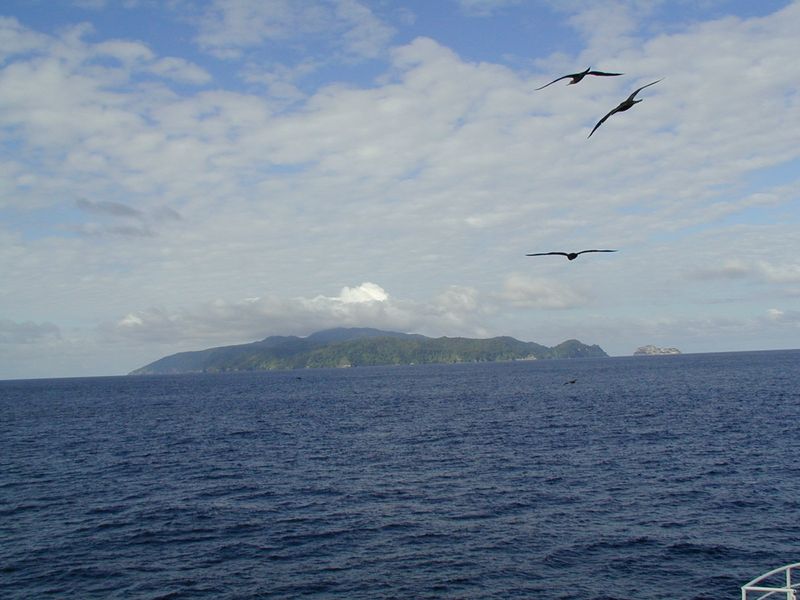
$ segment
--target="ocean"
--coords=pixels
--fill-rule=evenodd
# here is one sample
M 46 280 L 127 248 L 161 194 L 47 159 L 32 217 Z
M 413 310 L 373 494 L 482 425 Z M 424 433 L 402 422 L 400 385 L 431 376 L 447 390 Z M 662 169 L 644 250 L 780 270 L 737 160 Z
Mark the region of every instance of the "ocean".
M 741 585 L 767 571 L 800 559 L 800 351 L 761 352 L 202 375 L 0 381 L 0 597 L 7 599 L 348 598 L 737 599 Z

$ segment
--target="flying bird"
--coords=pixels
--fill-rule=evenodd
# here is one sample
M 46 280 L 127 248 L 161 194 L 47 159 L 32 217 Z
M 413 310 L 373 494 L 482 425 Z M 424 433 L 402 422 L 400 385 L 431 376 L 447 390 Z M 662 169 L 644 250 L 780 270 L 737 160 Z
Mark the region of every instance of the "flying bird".
M 577 252 L 562 252 L 558 251 L 538 253 L 526 254 L 526 256 L 538 256 L 557 255 L 561 255 L 567 257 L 567 259 L 571 261 L 577 258 L 577 256 L 584 253 L 601 252 L 615 252 L 618 250 L 602 249 L 590 249 Z
M 568 85 L 578 84 L 586 75 L 607 76 L 615 76 L 624 75 L 621 73 L 611 73 L 599 71 L 593 71 L 590 67 L 581 72 L 565 75 L 554 80 L 547 84 L 536 89 L 536 91 L 543 89 L 561 80 L 570 78 L 571 80 Z
M 632 107 L 637 103 L 641 102 L 643 100 L 634 100 L 634 97 L 643 89 L 661 81 L 663 78 L 645 85 L 636 90 L 625 100 L 603 117 L 593 128 L 588 137 L 590 137 L 597 129 L 604 122 L 612 115 L 618 112 L 626 111 Z

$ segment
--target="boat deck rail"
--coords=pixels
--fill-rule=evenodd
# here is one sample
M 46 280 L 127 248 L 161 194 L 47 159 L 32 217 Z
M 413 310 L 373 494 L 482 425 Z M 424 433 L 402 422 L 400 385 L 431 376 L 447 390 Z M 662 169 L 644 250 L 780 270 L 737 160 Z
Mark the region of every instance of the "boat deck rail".
M 742 587 L 742 600 L 800 600 L 797 592 L 800 587 L 800 563 L 794 563 L 770 571 L 754 579 Z

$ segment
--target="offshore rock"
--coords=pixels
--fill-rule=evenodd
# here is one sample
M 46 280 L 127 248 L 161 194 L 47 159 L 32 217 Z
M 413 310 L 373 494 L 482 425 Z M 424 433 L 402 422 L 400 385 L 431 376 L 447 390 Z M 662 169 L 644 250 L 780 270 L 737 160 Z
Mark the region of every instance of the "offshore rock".
M 682 353 L 679 349 L 672 347 L 664 347 L 664 348 L 653 345 L 647 345 L 638 348 L 634 353 L 634 355 L 677 355 Z

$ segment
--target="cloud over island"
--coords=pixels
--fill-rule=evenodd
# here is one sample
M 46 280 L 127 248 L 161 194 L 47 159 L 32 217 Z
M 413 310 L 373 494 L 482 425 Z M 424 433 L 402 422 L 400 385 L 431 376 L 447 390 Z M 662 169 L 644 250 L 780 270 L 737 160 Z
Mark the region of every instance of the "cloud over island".
M 393 299 L 379 284 L 365 282 L 357 286 L 342 288 L 337 296 L 318 295 L 310 298 L 298 297 L 288 299 L 272 296 L 250 298 L 234 302 L 217 300 L 187 309 L 169 311 L 159 308 L 151 308 L 128 314 L 114 323 L 103 325 L 103 333 L 111 339 L 135 339 L 145 342 L 172 343 L 234 343 L 259 339 L 271 335 L 306 335 L 318 330 L 342 326 L 358 326 L 401 331 L 441 333 L 450 330 L 464 328 L 480 335 L 482 328 L 469 324 L 476 321 L 478 310 L 473 289 L 452 287 L 428 302 Z

